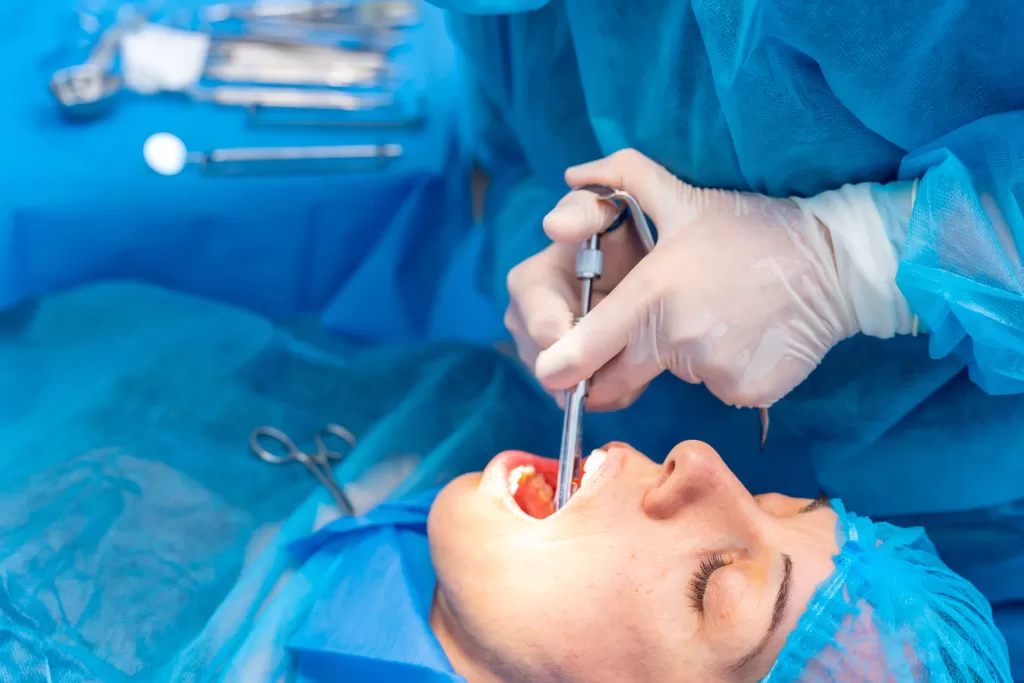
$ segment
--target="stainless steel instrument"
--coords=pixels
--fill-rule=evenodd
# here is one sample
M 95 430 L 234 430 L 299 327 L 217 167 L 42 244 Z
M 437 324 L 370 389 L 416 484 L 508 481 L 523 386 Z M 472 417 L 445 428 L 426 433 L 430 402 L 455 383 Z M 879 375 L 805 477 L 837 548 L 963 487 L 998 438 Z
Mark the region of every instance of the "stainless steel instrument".
M 259 427 L 252 432 L 249 440 L 250 450 L 263 461 L 275 465 L 281 465 L 293 462 L 298 462 L 305 466 L 317 481 L 327 488 L 339 510 L 346 515 L 352 515 L 355 511 L 353 505 L 334 476 L 332 465 L 344 458 L 343 454 L 327 446 L 326 439 L 332 436 L 344 442 L 351 448 L 355 446 L 355 437 L 344 427 L 331 423 L 313 435 L 315 451 L 309 454 L 299 449 L 289 436 L 280 430 L 270 426 Z M 285 451 L 283 455 L 276 454 L 262 445 L 261 439 L 274 442 Z
M 576 481 L 581 477 L 584 404 L 590 380 L 585 379 L 566 392 L 562 440 L 559 454 L 558 475 L 555 496 L 556 510 L 566 505 L 576 490 Z M 602 185 L 586 185 L 573 190 L 593 192 L 600 200 L 610 202 L 622 207 L 620 218 L 628 216 L 638 237 L 646 252 L 653 250 L 655 243 L 654 235 L 641 208 L 635 198 L 626 192 Z M 585 242 L 577 253 L 576 264 L 576 276 L 581 282 L 581 318 L 591 310 L 593 282 L 601 277 L 603 270 L 603 254 L 600 249 L 600 235 L 594 235 Z
M 182 141 L 171 133 L 156 133 L 146 140 L 142 154 L 148 166 L 160 175 L 173 176 L 181 172 L 188 163 L 198 164 L 206 173 L 228 175 L 311 172 L 328 172 L 370 170 L 382 167 L 402 154 L 402 146 L 397 144 L 336 145 L 326 146 L 258 147 L 223 148 L 205 152 L 189 152 Z

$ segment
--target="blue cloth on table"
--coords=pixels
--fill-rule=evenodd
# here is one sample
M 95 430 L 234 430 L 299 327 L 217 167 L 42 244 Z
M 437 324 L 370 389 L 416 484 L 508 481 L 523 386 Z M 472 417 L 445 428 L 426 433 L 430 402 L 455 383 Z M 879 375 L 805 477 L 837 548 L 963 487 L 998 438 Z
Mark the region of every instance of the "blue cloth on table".
M 464 243 L 469 226 L 468 171 L 455 77 L 455 58 L 439 11 L 425 5 L 423 25 L 408 31 L 412 45 L 395 50 L 396 65 L 410 78 L 398 93 L 402 102 L 422 97 L 425 122 L 417 128 L 250 127 L 244 109 L 197 103 L 178 96 L 142 96 L 125 91 L 109 116 L 88 122 L 67 122 L 46 87 L 53 70 L 83 61 L 89 46 L 79 45 L 74 0 L 14 4 L 0 8 L 0 59 L 19 66 L 4 73 L 4 106 L 0 112 L 6 150 L 0 162 L 0 309 L 29 297 L 100 279 L 130 278 L 223 300 L 278 319 L 300 314 L 320 314 L 324 325 L 354 338 L 399 341 L 425 337 L 492 337 L 501 322 L 470 288 L 447 285 L 453 271 L 465 272 L 478 246 Z M 174 133 L 195 151 L 237 146 L 327 145 L 398 142 L 404 155 L 382 170 L 369 172 L 228 177 L 206 177 L 193 165 L 176 177 L 157 176 L 144 165 L 141 146 L 149 135 L 162 131 Z M 201 4 L 198 0 L 175 0 L 160 7 L 165 14 Z M 470 313 L 466 319 L 450 315 L 450 310 Z
M 299 465 L 273 467 L 248 452 L 249 431 L 263 423 L 279 427 L 308 449 L 313 431 L 332 420 L 355 432 L 359 445 L 334 469 L 341 482 L 353 482 L 395 454 L 417 453 L 421 462 L 397 495 L 433 488 L 464 472 L 479 469 L 498 451 L 508 447 L 549 452 L 557 442 L 562 418 L 554 405 L 543 401 L 512 361 L 491 351 L 452 345 L 358 350 L 325 332 L 313 317 L 282 328 L 243 310 L 142 285 L 110 284 L 75 290 L 0 313 L 0 591 L 0 676 L 20 683 L 98 681 L 294 681 L 297 671 L 284 643 L 319 597 L 333 563 L 322 553 L 299 566 L 285 548 L 321 527 L 331 496 Z

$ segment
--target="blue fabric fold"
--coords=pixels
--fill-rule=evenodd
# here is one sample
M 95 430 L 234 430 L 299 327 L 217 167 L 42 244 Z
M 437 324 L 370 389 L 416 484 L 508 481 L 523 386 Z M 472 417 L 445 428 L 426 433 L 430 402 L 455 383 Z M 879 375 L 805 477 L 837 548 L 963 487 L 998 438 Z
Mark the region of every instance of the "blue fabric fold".
M 453 670 L 428 621 L 436 581 L 426 534 L 426 520 L 436 491 L 431 491 L 380 505 L 361 518 L 342 518 L 290 546 L 290 550 L 306 560 L 315 554 L 332 556 L 333 564 L 323 583 L 324 587 L 308 615 L 288 641 L 288 647 L 298 656 L 300 680 L 321 683 L 361 680 L 424 682 L 465 680 Z

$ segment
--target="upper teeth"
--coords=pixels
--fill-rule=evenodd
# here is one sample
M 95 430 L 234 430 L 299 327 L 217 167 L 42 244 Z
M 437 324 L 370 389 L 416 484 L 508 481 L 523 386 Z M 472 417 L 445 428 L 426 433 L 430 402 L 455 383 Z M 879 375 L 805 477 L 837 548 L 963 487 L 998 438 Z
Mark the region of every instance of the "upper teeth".
M 580 483 L 582 487 L 600 468 L 607 456 L 607 452 L 601 449 L 595 449 L 585 461 L 583 467 L 583 475 Z
M 535 467 L 528 465 L 522 465 L 514 468 L 509 474 L 508 481 L 510 493 L 514 496 L 522 482 L 526 480 L 531 475 L 535 473 Z

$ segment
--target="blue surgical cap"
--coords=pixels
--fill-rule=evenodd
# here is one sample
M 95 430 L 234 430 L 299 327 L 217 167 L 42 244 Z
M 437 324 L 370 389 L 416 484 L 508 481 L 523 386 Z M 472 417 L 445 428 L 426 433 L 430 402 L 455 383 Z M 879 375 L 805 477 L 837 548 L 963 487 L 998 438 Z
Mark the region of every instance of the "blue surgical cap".
M 949 569 L 940 559 L 922 528 L 905 529 L 849 513 L 839 500 L 832 501 L 838 515 L 837 538 L 840 549 L 834 572 L 816 591 L 764 683 L 813 681 L 842 683 L 949 682 L 1011 682 L 1006 642 L 993 623 L 990 605 L 973 585 Z

